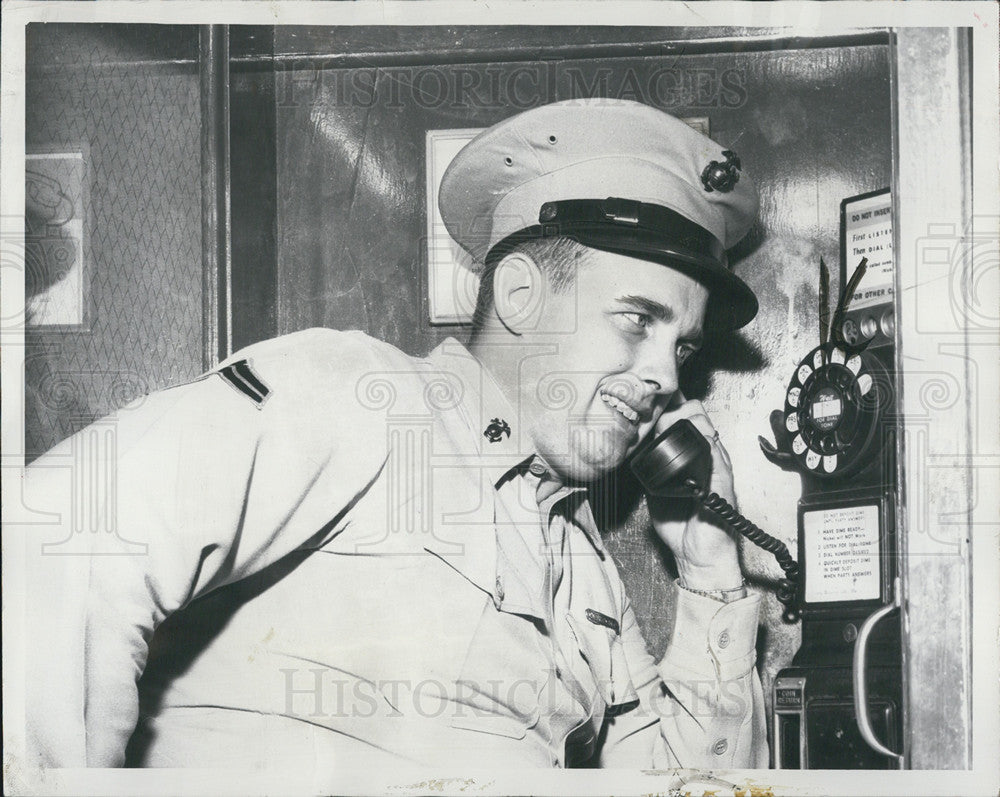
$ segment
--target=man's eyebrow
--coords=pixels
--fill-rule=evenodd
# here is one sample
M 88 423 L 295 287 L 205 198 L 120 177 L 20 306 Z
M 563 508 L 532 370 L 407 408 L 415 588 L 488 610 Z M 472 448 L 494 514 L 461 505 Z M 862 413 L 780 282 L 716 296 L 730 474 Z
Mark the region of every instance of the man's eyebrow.
M 671 307 L 654 301 L 642 296 L 630 295 L 617 297 L 618 302 L 629 305 L 642 312 L 667 324 L 675 318 L 675 313 Z M 702 347 L 704 338 L 700 329 L 696 334 L 682 338 L 682 342 L 689 343 L 698 348 Z
M 675 313 L 670 307 L 641 296 L 631 295 L 625 295 L 617 298 L 618 302 L 630 305 L 650 316 L 664 322 L 672 321 L 675 317 Z

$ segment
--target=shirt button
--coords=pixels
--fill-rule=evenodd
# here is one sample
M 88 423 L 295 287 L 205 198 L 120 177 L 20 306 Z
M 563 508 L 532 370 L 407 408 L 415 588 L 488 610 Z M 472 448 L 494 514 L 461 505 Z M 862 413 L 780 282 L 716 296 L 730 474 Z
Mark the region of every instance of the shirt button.
M 728 743 L 726 739 L 722 738 L 717 740 L 714 744 L 712 749 L 714 754 L 720 756 L 724 754 L 728 748 Z
M 540 463 L 534 460 L 529 466 L 529 471 L 534 475 L 540 477 L 546 473 L 545 467 Z
M 730 636 L 727 630 L 723 630 L 718 637 L 717 644 L 720 649 L 725 649 L 729 645 L 730 641 Z
M 503 601 L 504 597 L 504 590 L 502 580 L 500 576 L 497 576 L 495 583 L 495 595 L 498 601 Z

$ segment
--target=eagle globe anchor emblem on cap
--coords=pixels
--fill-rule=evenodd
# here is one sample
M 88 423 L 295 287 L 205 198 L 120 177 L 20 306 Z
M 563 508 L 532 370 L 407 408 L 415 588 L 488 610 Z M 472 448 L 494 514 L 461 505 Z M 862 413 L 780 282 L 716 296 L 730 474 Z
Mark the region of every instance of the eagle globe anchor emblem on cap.
M 727 193 L 733 190 L 740 178 L 741 162 L 739 157 L 733 150 L 723 150 L 722 155 L 726 158 L 723 163 L 713 160 L 706 166 L 701 175 L 702 184 L 707 192 L 718 191 L 722 193 Z
M 492 443 L 500 442 L 505 434 L 509 439 L 511 432 L 510 426 L 505 420 L 498 418 L 493 418 L 487 427 L 484 432 L 484 436 Z

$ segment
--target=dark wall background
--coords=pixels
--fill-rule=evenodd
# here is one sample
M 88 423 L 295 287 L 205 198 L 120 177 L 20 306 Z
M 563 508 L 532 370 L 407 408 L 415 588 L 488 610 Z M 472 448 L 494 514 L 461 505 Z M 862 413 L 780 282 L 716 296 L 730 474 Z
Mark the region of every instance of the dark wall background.
M 718 342 L 687 376 L 686 394 L 703 398 L 733 458 L 742 510 L 764 528 L 794 545 L 799 479 L 767 465 L 756 445 L 797 361 L 818 341 L 817 290 L 820 256 L 830 266 L 837 290 L 840 199 L 890 184 L 891 154 L 888 46 L 876 36 L 845 41 L 754 43 L 729 34 L 781 35 L 771 31 L 629 28 L 231 28 L 233 347 L 310 326 L 361 329 L 414 354 L 425 354 L 446 336 L 464 337 L 464 328 L 427 323 L 424 233 L 426 227 L 424 149 L 427 129 L 484 127 L 521 109 L 576 96 L 610 96 L 639 100 L 681 116 L 708 117 L 713 139 L 736 150 L 761 190 L 761 219 L 734 254 L 737 270 L 759 293 L 761 312 L 738 338 Z M 90 148 L 92 327 L 90 332 L 28 332 L 26 435 L 30 458 L 100 415 L 144 392 L 194 377 L 202 368 L 198 29 L 178 26 L 34 25 L 28 31 L 27 147 L 50 147 L 85 141 Z M 661 653 L 671 624 L 671 563 L 652 539 L 634 485 L 622 481 L 617 494 L 593 497 L 651 650 Z M 760 645 L 764 682 L 789 661 L 798 643 L 798 627 L 783 626 L 771 586 L 779 571 L 769 556 L 750 548 L 743 557 L 752 584 L 765 589 L 765 614 Z
M 201 372 L 201 325 L 200 117 L 196 27 L 49 24 L 35 23 L 27 27 L 26 152 L 85 150 L 90 202 L 84 210 L 87 241 L 84 268 L 89 277 L 90 329 L 75 332 L 27 325 L 25 336 L 25 455 L 30 460 L 89 423 L 148 391 L 192 378 Z M 39 238 L 26 244 L 43 252 L 45 229 L 35 226 Z

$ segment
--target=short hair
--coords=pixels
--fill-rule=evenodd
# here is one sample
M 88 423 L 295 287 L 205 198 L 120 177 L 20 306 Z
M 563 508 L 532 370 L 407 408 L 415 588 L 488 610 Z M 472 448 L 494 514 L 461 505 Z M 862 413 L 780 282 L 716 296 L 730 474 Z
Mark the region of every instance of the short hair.
M 591 250 L 574 239 L 564 236 L 557 236 L 548 238 L 533 238 L 524 240 L 513 245 L 505 254 L 520 253 L 532 259 L 546 276 L 554 292 L 561 294 L 567 292 L 575 285 L 577 266 L 583 264 L 590 255 Z M 494 278 L 495 269 L 504 258 L 500 257 L 490 263 L 482 272 L 472 324 L 473 336 L 483 328 L 494 306 Z

